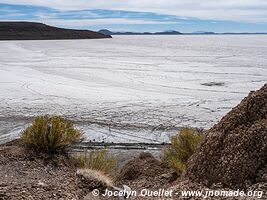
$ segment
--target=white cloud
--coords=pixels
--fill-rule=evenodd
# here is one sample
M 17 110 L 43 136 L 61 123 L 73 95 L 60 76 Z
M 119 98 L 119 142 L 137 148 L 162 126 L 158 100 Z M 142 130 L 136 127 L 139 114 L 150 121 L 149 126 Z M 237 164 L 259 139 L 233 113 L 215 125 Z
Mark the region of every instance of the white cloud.
M 121 18 L 117 18 L 99 19 L 74 19 L 70 20 L 60 19 L 53 19 L 45 18 L 47 19 L 37 20 L 33 20 L 31 21 L 39 22 L 51 25 L 62 27 L 82 27 L 98 25 L 103 25 L 122 24 L 139 24 L 137 25 L 144 24 L 177 24 L 180 22 L 169 22 L 171 21 L 165 22 L 154 21 L 142 20 L 138 20 Z M 4 20 L 2 21 L 6 21 L 8 20 Z M 7 21 L 11 21 L 13 20 L 9 20 Z
M 36 5 L 41 6 L 46 6 L 63 10 L 68 10 L 101 9 L 122 10 L 135 11 L 140 11 L 153 12 L 188 17 L 194 17 L 202 19 L 223 20 L 229 20 L 247 22 L 260 22 L 267 23 L 267 0 L 96 0 L 47 0 L 1 0 L 1 3 L 20 4 Z

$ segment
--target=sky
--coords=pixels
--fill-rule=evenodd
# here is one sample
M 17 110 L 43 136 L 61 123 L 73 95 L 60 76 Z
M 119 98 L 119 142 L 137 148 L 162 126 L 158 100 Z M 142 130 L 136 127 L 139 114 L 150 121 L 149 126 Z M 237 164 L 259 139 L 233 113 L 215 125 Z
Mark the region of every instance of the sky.
M 112 31 L 128 31 L 143 32 L 147 31 L 154 32 L 158 31 L 175 30 L 182 32 L 209 31 L 218 32 L 267 32 L 267 0 L 0 0 L 0 21 L 27 21 L 40 22 L 59 27 L 96 30 L 103 29 L 108 29 Z

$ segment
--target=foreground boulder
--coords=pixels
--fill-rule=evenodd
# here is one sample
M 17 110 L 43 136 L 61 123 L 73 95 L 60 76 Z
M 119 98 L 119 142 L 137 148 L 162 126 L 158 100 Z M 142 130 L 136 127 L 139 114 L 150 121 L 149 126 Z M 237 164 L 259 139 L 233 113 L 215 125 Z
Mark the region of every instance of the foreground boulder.
M 267 183 L 267 83 L 260 90 L 250 93 L 247 97 L 243 99 L 239 105 L 234 108 L 217 124 L 213 128 L 209 130 L 207 135 L 202 142 L 197 151 L 191 158 L 188 163 L 188 167 L 184 177 L 188 177 L 191 181 L 201 183 L 207 186 L 211 186 L 212 184 L 221 183 L 223 187 L 238 188 L 247 188 L 253 185 L 263 183 Z

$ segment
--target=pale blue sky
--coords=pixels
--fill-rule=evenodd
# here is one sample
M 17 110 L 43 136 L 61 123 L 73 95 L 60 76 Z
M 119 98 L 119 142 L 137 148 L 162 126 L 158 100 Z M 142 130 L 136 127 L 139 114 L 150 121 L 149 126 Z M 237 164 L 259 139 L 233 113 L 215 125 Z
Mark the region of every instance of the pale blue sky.
M 79 28 L 97 30 L 105 28 L 115 31 L 154 31 L 175 30 L 183 32 L 203 31 L 226 32 L 267 32 L 267 1 L 259 0 L 216 0 L 204 0 L 200 1 L 194 0 L 183 1 L 179 0 L 103 0 L 96 1 L 88 0 L 50 0 L 46 1 L 40 0 L 1 0 L 0 7 L 0 21 L 33 21 L 46 23 L 46 24 L 69 28 Z

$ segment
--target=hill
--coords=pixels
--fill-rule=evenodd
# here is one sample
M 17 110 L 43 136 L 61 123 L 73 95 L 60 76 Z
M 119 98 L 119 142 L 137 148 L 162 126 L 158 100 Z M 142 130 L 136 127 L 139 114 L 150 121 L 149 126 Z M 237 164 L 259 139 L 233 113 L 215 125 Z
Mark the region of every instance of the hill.
M 46 25 L 41 23 L 27 22 L 0 22 L 0 40 L 41 40 L 64 39 L 92 39 L 111 38 L 111 36 L 96 32 L 87 30 L 78 30 L 58 28 L 56 27 Z
M 113 32 L 106 29 L 102 29 L 97 32 L 104 34 L 105 35 L 180 35 L 183 33 L 179 33 L 181 32 L 171 30 L 171 31 L 155 32 L 154 33 L 150 32 Z
M 263 35 L 267 34 L 267 33 L 261 32 L 235 32 L 237 33 L 231 32 L 225 32 L 220 33 L 209 31 L 197 31 L 189 33 L 176 31 L 175 30 L 171 30 L 159 32 L 135 32 L 125 31 L 117 32 L 113 32 L 107 29 L 102 29 L 97 32 L 104 34 L 105 35 Z

